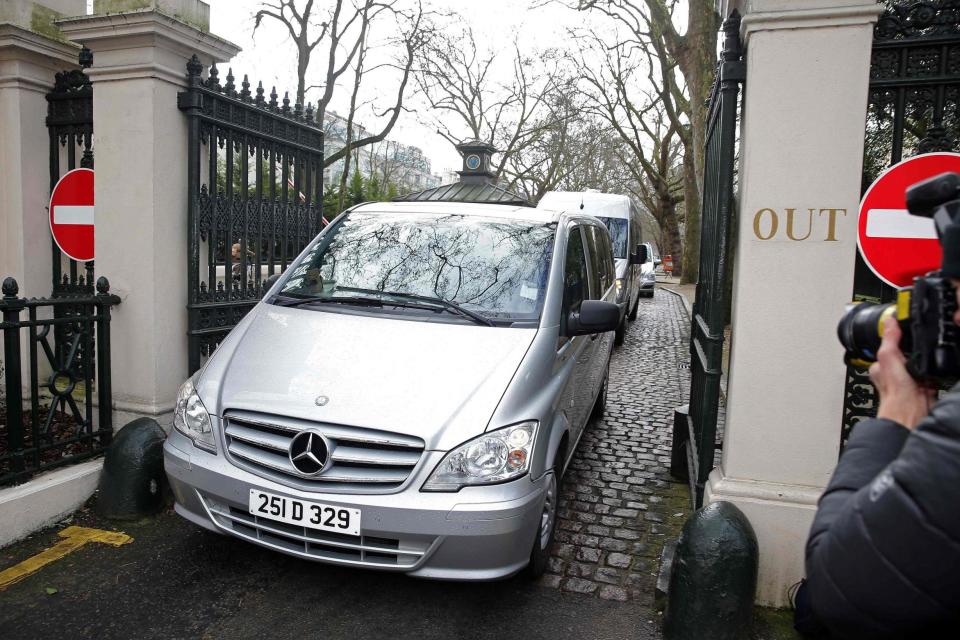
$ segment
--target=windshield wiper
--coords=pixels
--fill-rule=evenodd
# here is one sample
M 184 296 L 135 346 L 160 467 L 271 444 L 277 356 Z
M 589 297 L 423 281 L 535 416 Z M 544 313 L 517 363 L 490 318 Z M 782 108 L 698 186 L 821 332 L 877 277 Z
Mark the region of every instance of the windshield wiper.
M 426 296 L 403 292 L 383 291 L 373 289 L 369 289 L 348 287 L 343 287 L 338 290 L 362 293 L 369 293 L 383 295 L 428 304 L 435 308 L 439 306 L 450 312 L 467 318 L 478 324 L 491 327 L 496 327 L 496 324 L 490 319 L 482 315 L 465 308 L 458 304 L 438 297 Z
M 492 320 L 451 301 L 439 297 L 425 296 L 402 292 L 383 292 L 385 295 L 422 302 L 429 304 L 440 305 L 450 312 L 461 315 L 470 319 L 479 324 L 491 327 L 497 326 Z
M 336 303 L 347 304 L 352 304 L 360 306 L 368 306 L 383 307 L 383 301 L 373 298 L 355 296 L 347 297 L 310 296 L 303 298 L 285 298 L 282 300 L 275 300 L 276 305 L 286 307 L 296 307 L 308 304 Z
M 348 287 L 341 287 L 336 290 L 387 296 L 401 300 L 386 300 L 362 296 L 315 296 L 294 299 L 286 298 L 282 301 L 274 301 L 277 305 L 287 307 L 295 307 L 307 304 L 315 303 L 319 304 L 328 303 L 351 304 L 361 306 L 383 307 L 384 305 L 425 310 L 434 310 L 439 306 L 444 310 L 467 318 L 478 324 L 491 327 L 497 326 L 492 320 L 482 315 L 467 309 L 455 303 L 438 297 L 424 296 L 402 292 L 394 292 Z M 418 305 L 403 300 L 424 303 Z

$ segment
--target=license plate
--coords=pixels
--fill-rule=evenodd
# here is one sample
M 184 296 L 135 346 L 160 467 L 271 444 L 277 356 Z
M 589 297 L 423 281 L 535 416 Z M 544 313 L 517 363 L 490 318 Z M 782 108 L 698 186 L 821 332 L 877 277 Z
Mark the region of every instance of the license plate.
M 325 531 L 356 536 L 360 535 L 361 514 L 359 509 L 340 507 L 282 496 L 255 489 L 250 489 L 249 512 L 253 515 L 294 525 Z

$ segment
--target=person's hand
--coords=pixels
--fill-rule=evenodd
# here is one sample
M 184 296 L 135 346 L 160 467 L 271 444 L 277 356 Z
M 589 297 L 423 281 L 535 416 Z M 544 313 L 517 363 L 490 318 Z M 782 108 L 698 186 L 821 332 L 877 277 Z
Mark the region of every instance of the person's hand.
M 935 390 L 919 386 L 906 369 L 906 358 L 899 347 L 902 332 L 896 319 L 888 316 L 884 322 L 882 343 L 878 353 L 877 362 L 870 367 L 869 375 L 880 396 L 880 402 L 877 417 L 895 421 L 908 429 L 913 430 L 923 417 L 927 415 Z

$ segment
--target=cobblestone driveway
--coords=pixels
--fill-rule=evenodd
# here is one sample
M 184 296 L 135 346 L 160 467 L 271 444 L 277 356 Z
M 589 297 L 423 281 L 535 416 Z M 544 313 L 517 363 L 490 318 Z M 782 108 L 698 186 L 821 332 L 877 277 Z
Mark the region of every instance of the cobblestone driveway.
M 587 427 L 563 484 L 557 535 L 548 571 L 541 581 L 542 585 L 612 600 L 640 600 L 643 604 L 652 605 L 660 552 L 666 540 L 676 536 L 690 512 L 687 486 L 671 481 L 669 474 L 671 432 L 674 408 L 686 403 L 689 386 L 688 364 L 689 321 L 682 303 L 676 295 L 659 289 L 653 299 L 641 298 L 637 321 L 630 327 L 624 346 L 615 350 L 611 366 L 611 382 L 605 415 Z

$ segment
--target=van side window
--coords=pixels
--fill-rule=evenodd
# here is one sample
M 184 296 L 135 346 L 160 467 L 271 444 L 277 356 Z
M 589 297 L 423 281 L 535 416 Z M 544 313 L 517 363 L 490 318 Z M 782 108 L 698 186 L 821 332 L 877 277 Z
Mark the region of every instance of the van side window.
M 589 299 L 598 300 L 601 296 L 603 291 L 602 261 L 598 244 L 598 229 L 592 225 L 584 225 L 583 229 L 586 240 L 586 248 L 589 253 L 590 269 L 591 276 L 590 280 Z
M 591 289 L 591 299 L 601 299 L 608 289 L 613 285 L 614 275 L 612 251 L 606 230 L 592 225 L 586 228 L 589 234 L 588 246 L 591 256 L 591 263 L 596 276 L 593 280 L 597 281 Z
M 572 312 L 578 312 L 583 301 L 588 294 L 588 280 L 586 256 L 579 225 L 571 228 L 567 243 L 565 263 L 562 323 L 566 323 L 566 315 Z

